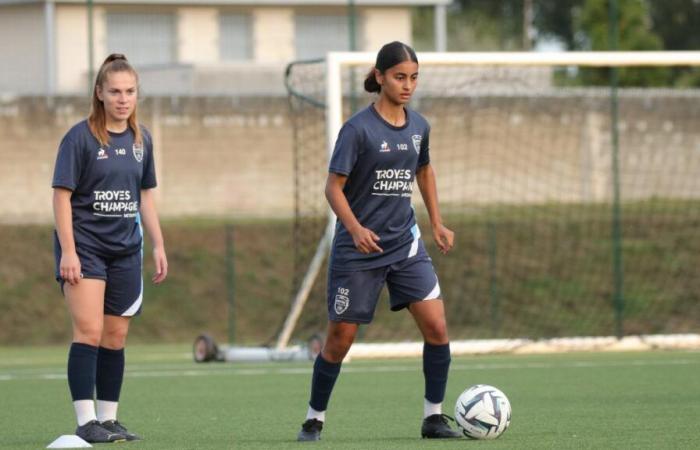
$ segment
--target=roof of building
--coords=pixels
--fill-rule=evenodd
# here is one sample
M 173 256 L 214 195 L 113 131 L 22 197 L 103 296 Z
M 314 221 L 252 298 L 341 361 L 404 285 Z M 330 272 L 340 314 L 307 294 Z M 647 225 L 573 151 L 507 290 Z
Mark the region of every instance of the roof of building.
M 191 6 L 200 5 L 265 6 L 348 6 L 349 0 L 93 0 L 93 4 L 132 4 L 165 5 L 187 5 Z M 451 4 L 454 0 L 355 0 L 355 6 L 430 6 L 447 5 Z M 86 4 L 87 0 L 0 0 L 0 5 L 37 4 L 42 4 L 48 2 L 59 4 Z

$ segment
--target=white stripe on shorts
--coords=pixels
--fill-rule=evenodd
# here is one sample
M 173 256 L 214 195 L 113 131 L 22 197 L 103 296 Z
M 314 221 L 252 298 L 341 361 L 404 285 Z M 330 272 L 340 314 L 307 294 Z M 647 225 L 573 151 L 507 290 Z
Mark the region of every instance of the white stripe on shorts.
M 143 295 L 143 278 L 141 278 L 141 287 L 139 295 L 135 302 L 123 313 L 122 312 L 121 316 L 130 317 L 134 315 L 139 309 L 142 303 Z
M 424 298 L 422 299 L 425 300 L 436 299 L 440 297 L 441 291 L 439 283 L 439 282 L 436 278 L 436 282 L 435 286 L 431 292 Z
M 417 224 L 415 224 L 411 229 L 412 234 L 414 239 L 411 246 L 409 251 L 408 258 L 415 256 L 416 256 L 418 250 L 419 244 L 419 240 L 421 236 L 420 230 Z

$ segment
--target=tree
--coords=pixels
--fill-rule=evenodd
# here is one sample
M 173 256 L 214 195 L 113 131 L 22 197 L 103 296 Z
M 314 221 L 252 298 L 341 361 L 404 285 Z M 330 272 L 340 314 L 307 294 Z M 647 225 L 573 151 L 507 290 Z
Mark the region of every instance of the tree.
M 576 37 L 576 30 L 574 25 L 575 19 L 585 0 L 559 0 L 555 1 L 539 0 L 534 1 L 534 25 L 537 31 L 537 38 L 540 40 L 555 40 L 561 42 L 565 49 L 570 50 L 574 50 L 578 48 Z
M 700 50 L 700 35 L 697 31 L 700 27 L 700 1 L 694 0 L 666 0 L 664 1 L 650 1 L 650 12 L 653 30 L 661 37 L 665 50 Z M 700 87 L 700 69 L 684 67 L 685 68 L 673 68 L 672 72 L 676 85 L 684 87 Z
M 662 1 L 649 1 L 649 8 L 650 14 L 652 21 L 652 29 L 662 39 L 664 48 L 668 50 L 696 50 L 700 49 L 700 33 L 697 32 L 700 28 L 700 1 L 696 0 L 666 0 Z
M 582 9 L 580 17 L 575 26 L 584 33 L 583 48 L 587 50 L 625 50 L 629 51 L 652 50 L 663 50 L 663 44 L 660 38 L 652 29 L 650 16 L 647 2 L 643 0 L 617 0 L 618 10 L 617 14 L 618 22 L 618 30 L 616 42 L 610 40 L 610 0 L 586 0 Z M 619 70 L 619 85 L 624 86 L 655 86 L 668 85 L 671 72 L 666 68 L 656 68 L 652 69 L 644 68 L 625 68 Z M 609 83 L 609 70 L 592 69 L 581 71 L 581 80 L 586 84 L 604 85 Z

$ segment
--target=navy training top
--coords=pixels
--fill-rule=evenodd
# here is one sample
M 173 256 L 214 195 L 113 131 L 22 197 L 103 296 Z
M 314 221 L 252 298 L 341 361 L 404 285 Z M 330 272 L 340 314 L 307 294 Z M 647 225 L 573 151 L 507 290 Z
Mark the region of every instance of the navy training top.
M 128 255 L 140 250 L 142 245 L 142 234 L 139 222 L 140 190 L 157 187 L 151 135 L 141 126 L 143 143 L 135 144 L 133 131 L 129 128 L 121 133 L 109 132 L 110 144 L 103 147 L 89 130 L 88 123 L 84 120 L 72 127 L 64 137 L 59 146 L 52 186 L 72 190 L 71 201 L 74 239 L 77 247 L 85 248 L 94 253 L 106 257 Z
M 355 270 L 365 270 L 389 265 L 407 258 L 413 241 L 420 237 L 411 202 L 411 197 L 416 171 L 430 162 L 429 151 L 429 139 L 430 127 L 427 121 L 415 111 L 405 108 L 407 122 L 401 127 L 393 126 L 381 117 L 372 104 L 351 117 L 340 130 L 329 166 L 329 172 L 343 175 L 348 177 L 343 190 L 352 211 L 362 226 L 371 230 L 381 238 L 378 244 L 384 251 L 364 255 L 357 250 L 350 234 L 339 219 L 336 224 L 336 231 L 331 256 L 331 266 L 336 269 Z

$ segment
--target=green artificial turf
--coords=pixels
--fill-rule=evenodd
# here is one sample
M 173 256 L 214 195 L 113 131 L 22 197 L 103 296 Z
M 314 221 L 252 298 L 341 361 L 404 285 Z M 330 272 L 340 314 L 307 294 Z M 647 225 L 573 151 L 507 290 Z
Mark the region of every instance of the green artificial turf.
M 547 355 L 503 355 L 453 358 L 444 411 L 450 414 L 460 391 L 476 383 L 492 384 L 507 393 L 513 408 L 511 427 L 496 441 L 426 441 L 420 439 L 423 384 L 420 359 L 345 362 L 332 398 L 321 443 L 295 443 L 295 437 L 306 412 L 311 370 L 311 363 L 220 363 L 198 364 L 191 361 L 190 350 L 186 345 L 150 346 L 143 345 L 127 348 L 127 372 L 118 416 L 129 428 L 145 437 L 145 441 L 121 444 L 119 449 L 218 449 L 249 448 L 382 449 L 405 448 L 565 449 L 700 449 L 697 420 L 700 415 L 700 352 L 582 353 Z M 60 347 L 0 348 L 0 423 L 2 427 L 0 449 L 42 449 L 61 434 L 72 434 L 75 426 L 65 375 L 66 348 Z

